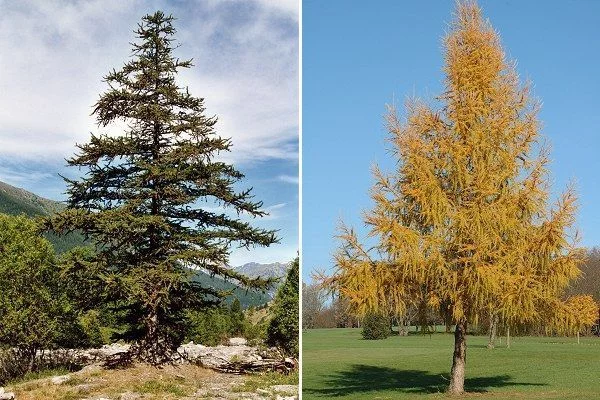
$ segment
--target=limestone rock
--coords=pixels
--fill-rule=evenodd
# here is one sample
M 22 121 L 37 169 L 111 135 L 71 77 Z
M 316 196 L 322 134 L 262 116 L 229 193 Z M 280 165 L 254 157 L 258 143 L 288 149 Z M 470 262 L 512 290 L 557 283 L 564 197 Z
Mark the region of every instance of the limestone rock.
M 142 395 L 138 393 L 134 392 L 126 392 L 122 394 L 121 393 L 120 400 L 137 400 L 142 398 Z
M 15 399 L 15 394 L 12 392 L 5 392 L 5 391 L 4 387 L 0 387 L 0 400 L 11 400 Z
M 274 392 L 276 392 L 284 394 L 296 394 L 298 391 L 298 386 L 294 385 L 275 385 L 270 387 L 270 389 Z
M 75 374 L 81 375 L 82 374 L 87 374 L 98 373 L 102 371 L 103 369 L 101 365 L 99 364 L 92 364 L 84 366 L 81 370 L 75 372 Z
M 90 392 L 94 386 L 95 385 L 89 384 L 80 384 L 73 387 L 74 390 L 80 393 L 83 393 Z
M 242 346 L 247 344 L 247 340 L 244 338 L 239 337 L 229 338 L 229 345 L 232 346 Z
M 55 376 L 51 378 L 51 380 L 52 384 L 57 385 L 62 385 L 62 384 L 67 382 L 67 381 L 71 380 L 71 376 L 67 375 L 62 375 L 60 376 Z
M 232 338 L 229 345 L 225 346 L 221 345 L 214 347 L 209 347 L 191 342 L 181 345 L 173 356 L 172 362 L 176 364 L 184 364 L 189 363 L 201 365 L 208 368 L 229 372 L 273 370 L 279 368 L 289 370 L 297 368 L 297 362 L 292 359 L 283 360 L 283 355 L 275 348 L 262 350 L 256 346 L 249 346 L 247 341 L 243 338 Z M 61 362 L 76 365 L 85 366 L 83 370 L 77 372 L 74 374 L 82 374 L 102 369 L 102 365 L 112 362 L 117 357 L 124 353 L 128 353 L 130 349 L 130 344 L 114 343 L 97 349 L 75 350 L 66 349 L 48 350 L 44 352 L 44 357 L 50 357 Z M 56 384 L 64 384 L 63 378 L 56 377 Z
M 245 345 L 225 346 L 221 345 L 214 347 L 208 347 L 190 342 L 179 347 L 178 351 L 186 362 L 199 363 L 206 367 L 219 369 L 233 362 L 245 363 L 262 360 L 257 348 Z

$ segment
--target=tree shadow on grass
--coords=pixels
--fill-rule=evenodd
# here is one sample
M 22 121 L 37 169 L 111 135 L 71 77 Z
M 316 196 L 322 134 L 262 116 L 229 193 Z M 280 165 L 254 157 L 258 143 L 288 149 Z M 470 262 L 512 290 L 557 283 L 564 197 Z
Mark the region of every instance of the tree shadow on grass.
M 440 393 L 446 391 L 449 381 L 449 377 L 418 370 L 406 370 L 375 366 L 361 365 L 354 364 L 348 370 L 337 372 L 327 376 L 323 388 L 314 388 L 304 387 L 303 392 L 326 397 L 333 397 L 384 390 L 395 390 L 407 393 Z M 542 386 L 546 384 L 519 382 L 514 382 L 508 374 L 488 377 L 466 378 L 465 383 L 465 391 L 470 392 L 486 392 L 492 388 L 508 386 Z

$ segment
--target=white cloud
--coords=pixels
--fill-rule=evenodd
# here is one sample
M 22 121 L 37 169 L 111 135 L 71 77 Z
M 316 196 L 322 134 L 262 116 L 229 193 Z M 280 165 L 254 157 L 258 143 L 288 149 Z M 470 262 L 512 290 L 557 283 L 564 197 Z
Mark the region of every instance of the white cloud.
M 279 175 L 277 178 L 279 181 L 292 184 L 299 184 L 299 178 L 298 176 L 286 175 Z
M 182 83 L 189 86 L 192 94 L 206 99 L 207 114 L 220 117 L 216 128 L 220 135 L 233 138 L 233 152 L 225 156 L 232 161 L 247 162 L 271 158 L 297 159 L 298 115 L 298 4 L 294 1 L 227 1 L 193 2 L 92 0 L 88 1 L 65 1 L 4 0 L 0 17 L 0 155 L 23 158 L 56 160 L 71 156 L 75 150 L 74 143 L 87 141 L 91 132 L 98 132 L 94 119 L 90 114 L 94 103 L 107 86 L 100 79 L 113 68 L 120 68 L 131 52 L 129 42 L 134 40 L 132 31 L 142 15 L 160 8 L 176 16 L 177 38 L 182 47 L 175 54 L 182 58 L 194 58 L 195 67 L 181 74 Z M 243 6 L 245 13 L 234 11 Z
M 0 0 L 0 173 L 1 180 L 52 198 L 62 198 L 64 189 L 55 172 L 79 175 L 72 169 L 63 170 L 64 160 L 76 152 L 75 143 L 88 142 L 90 132 L 99 132 L 91 115 L 93 105 L 107 88 L 101 78 L 114 68 L 119 69 L 130 55 L 130 42 L 134 41 L 133 31 L 143 15 L 160 9 L 175 16 L 176 37 L 181 46 L 175 54 L 182 59 L 193 58 L 195 66 L 180 75 L 180 84 L 189 85 L 192 95 L 205 98 L 207 115 L 218 115 L 217 133 L 233 140 L 232 153 L 223 156 L 229 161 L 247 163 L 268 159 L 298 160 L 298 37 L 299 3 L 291 0 L 127 0 Z M 231 257 L 232 263 L 287 261 L 296 255 L 297 245 L 289 240 L 264 249 L 260 247 L 249 253 L 246 249 L 233 250 Z M 283 229 L 283 238 L 294 237 L 295 227 L 283 225 L 289 219 L 283 199 L 272 199 L 271 206 L 265 206 L 270 216 L 253 220 L 256 225 L 270 229 Z M 111 134 L 122 132 L 122 124 L 102 131 Z
M 272 212 L 271 211 L 283 208 L 288 204 L 285 203 L 279 203 L 267 207 L 264 209 L 268 212 Z
M 271 9 L 277 12 L 282 12 L 298 21 L 299 15 L 300 0 L 258 0 L 265 8 Z
M 24 170 L 20 170 L 13 168 L 2 166 L 0 166 L 0 176 L 2 177 L 2 181 L 11 185 L 22 188 L 24 186 L 37 182 L 41 180 L 48 179 L 52 178 L 52 174 L 47 172 L 35 171 Z
M 266 215 L 260 218 L 261 221 L 270 221 L 277 220 L 283 217 L 284 214 L 283 211 L 287 205 L 286 203 L 279 203 L 274 205 L 268 206 L 264 208 L 264 211 L 268 213 L 268 215 Z

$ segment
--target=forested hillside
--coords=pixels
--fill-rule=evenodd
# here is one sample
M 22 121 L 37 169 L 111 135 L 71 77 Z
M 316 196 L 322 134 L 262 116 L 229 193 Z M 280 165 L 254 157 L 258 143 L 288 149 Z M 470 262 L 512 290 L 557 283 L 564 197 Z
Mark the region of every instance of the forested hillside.
M 47 199 L 36 195 L 23 189 L 15 187 L 0 181 L 0 213 L 15 215 L 25 214 L 30 217 L 43 216 L 50 215 L 65 208 L 65 205 L 59 202 Z M 50 233 L 44 235 L 52 244 L 57 253 L 62 253 L 74 247 L 84 245 L 84 236 L 76 232 L 64 236 L 60 236 Z

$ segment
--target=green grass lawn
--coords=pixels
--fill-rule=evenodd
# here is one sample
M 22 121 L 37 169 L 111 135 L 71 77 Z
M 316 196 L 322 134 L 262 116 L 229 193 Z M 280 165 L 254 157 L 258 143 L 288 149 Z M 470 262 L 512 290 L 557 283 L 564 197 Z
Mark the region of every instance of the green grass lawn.
M 371 341 L 362 339 L 359 329 L 317 329 L 303 332 L 303 364 L 302 371 L 303 399 L 423 399 L 448 397 L 444 393 L 448 382 L 453 348 L 453 335 L 440 333 L 429 336 L 413 335 L 406 337 L 394 336 L 384 340 Z M 600 337 L 581 338 L 579 346 L 574 338 L 534 337 L 511 337 L 511 349 L 501 346 L 491 350 L 486 348 L 487 336 L 468 336 L 467 341 L 466 398 L 495 399 L 600 399 Z

